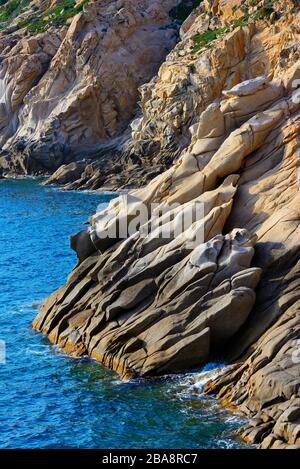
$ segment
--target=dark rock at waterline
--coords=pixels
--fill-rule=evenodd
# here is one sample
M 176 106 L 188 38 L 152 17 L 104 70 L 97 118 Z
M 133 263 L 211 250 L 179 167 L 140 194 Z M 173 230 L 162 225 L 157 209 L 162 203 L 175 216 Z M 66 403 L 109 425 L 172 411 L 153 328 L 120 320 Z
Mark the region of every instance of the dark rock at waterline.
M 94 252 L 96 251 L 96 249 L 91 240 L 91 238 L 88 231 L 86 230 L 82 230 L 82 231 L 70 237 L 70 245 L 72 249 L 76 252 L 79 262 L 81 262 L 87 258 Z
M 83 160 L 82 161 L 74 162 L 60 166 L 58 170 L 44 182 L 44 185 L 57 184 L 61 185 L 65 185 L 75 181 L 75 180 L 79 179 L 83 171 L 87 165 L 87 161 Z
M 127 258 L 132 250 L 132 243 L 125 241 L 110 249 L 102 255 L 96 253 L 82 261 L 70 276 L 67 285 L 53 295 L 43 307 L 34 323 L 36 329 L 48 334 L 50 340 L 62 346 L 66 351 L 80 355 L 86 353 L 114 369 L 124 378 L 183 371 L 206 361 L 237 332 L 247 318 L 255 301 L 254 289 L 260 277 L 260 270 L 249 267 L 254 250 L 246 234 L 233 233 L 225 237 L 218 235 L 210 242 L 191 249 L 183 243 L 177 245 L 177 250 L 164 258 L 159 254 L 162 248 L 147 258 L 141 254 L 147 246 L 142 239 L 134 241 L 136 252 L 134 265 L 130 265 Z M 241 272 L 239 266 L 232 266 L 223 273 L 224 252 L 243 250 L 244 267 Z M 79 234 L 75 242 L 85 245 L 87 238 L 85 232 Z M 208 267 L 200 268 L 199 259 L 207 259 Z M 167 275 L 163 273 L 167 265 L 171 266 Z M 216 254 L 210 253 L 213 245 Z M 231 317 L 234 311 L 234 322 Z

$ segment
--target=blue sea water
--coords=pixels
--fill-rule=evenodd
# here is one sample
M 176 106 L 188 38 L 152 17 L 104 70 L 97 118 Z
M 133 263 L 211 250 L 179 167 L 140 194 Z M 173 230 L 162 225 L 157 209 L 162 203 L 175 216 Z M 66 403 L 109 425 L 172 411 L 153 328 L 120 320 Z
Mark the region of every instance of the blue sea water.
M 63 192 L 51 187 L 43 187 L 34 180 L 21 180 L 11 181 L 1 180 L 0 185 L 0 395 L 0 448 L 216 448 L 243 447 L 232 432 L 241 425 L 241 420 L 218 407 L 213 399 L 197 393 L 192 383 L 196 375 L 190 374 L 146 381 L 138 380 L 127 383 L 120 382 L 117 375 L 87 358 L 73 359 L 64 355 L 45 338 L 31 329 L 31 323 L 41 302 L 64 282 L 76 260 L 74 254 L 69 247 L 68 236 L 82 228 L 84 223 L 100 203 L 105 207 L 112 195 L 91 193 Z

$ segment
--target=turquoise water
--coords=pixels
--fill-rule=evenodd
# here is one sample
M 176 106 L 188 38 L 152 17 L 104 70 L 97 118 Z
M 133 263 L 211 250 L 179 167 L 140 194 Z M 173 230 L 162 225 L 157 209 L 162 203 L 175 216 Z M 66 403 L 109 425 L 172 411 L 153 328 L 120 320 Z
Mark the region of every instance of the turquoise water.
M 87 359 L 72 359 L 61 353 L 41 335 L 32 331 L 30 324 L 37 312 L 38 306 L 45 297 L 62 284 L 75 262 L 75 256 L 69 248 L 68 236 L 82 228 L 83 224 L 100 203 L 106 204 L 111 196 L 91 193 L 62 192 L 56 189 L 43 187 L 33 180 L 6 181 L 2 180 L 0 184 L 0 211 L 1 217 L 0 250 L 0 344 L 6 348 L 6 360 L 0 364 L 0 448 L 212 448 L 241 447 L 240 441 L 231 434 L 242 422 L 217 407 L 213 399 L 196 394 L 191 383 L 195 375 L 179 376 L 157 380 L 122 383 L 115 374 L 105 369 L 100 365 Z

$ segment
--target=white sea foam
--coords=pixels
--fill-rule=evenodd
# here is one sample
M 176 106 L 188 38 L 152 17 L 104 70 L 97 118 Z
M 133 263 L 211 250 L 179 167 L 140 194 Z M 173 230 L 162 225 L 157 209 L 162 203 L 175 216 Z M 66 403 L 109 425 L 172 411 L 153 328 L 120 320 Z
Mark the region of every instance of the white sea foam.
M 194 384 L 194 387 L 202 391 L 204 387 L 210 380 L 214 380 L 218 378 L 224 371 L 224 366 L 219 366 L 219 367 L 208 371 L 204 371 L 198 374 L 197 380 Z

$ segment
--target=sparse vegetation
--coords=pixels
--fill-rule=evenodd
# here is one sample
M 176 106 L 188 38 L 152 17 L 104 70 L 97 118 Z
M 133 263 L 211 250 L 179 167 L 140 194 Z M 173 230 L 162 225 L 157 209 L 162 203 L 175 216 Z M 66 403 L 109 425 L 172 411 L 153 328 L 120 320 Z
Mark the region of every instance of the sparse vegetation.
M 211 43 L 215 40 L 221 35 L 227 31 L 226 27 L 217 29 L 214 30 L 206 31 L 203 33 L 198 34 L 193 37 L 193 41 L 195 45 L 194 44 L 193 52 L 197 52 L 198 51 L 204 47 L 209 48 L 211 47 Z
M 195 8 L 199 6 L 202 1 L 203 0 L 183 0 L 178 6 L 173 8 L 170 13 L 170 16 L 180 24 L 181 24 L 185 21 Z
M 275 13 L 274 5 L 279 0 L 270 0 L 266 4 L 256 11 L 252 13 L 247 13 L 238 19 L 231 21 L 230 24 L 222 28 L 217 28 L 219 29 L 205 31 L 204 33 L 197 34 L 192 38 L 194 43 L 194 47 L 192 48 L 192 52 L 196 53 L 204 47 L 208 49 L 213 47 L 213 42 L 220 36 L 230 31 L 232 27 L 243 27 L 248 25 L 250 21 L 262 20 L 271 16 L 274 11 Z M 252 5 L 254 6 L 259 2 L 256 0 L 250 0 Z
M 74 16 L 78 13 L 82 11 L 84 3 L 85 5 L 90 0 L 84 0 L 80 5 L 76 6 L 76 0 L 64 0 L 64 1 L 55 6 L 50 9 L 39 14 L 32 15 L 22 22 L 20 23 L 19 27 L 26 27 L 27 31 L 32 34 L 35 34 L 47 31 L 50 26 L 60 27 L 64 25 L 68 19 Z
M 267 17 L 271 16 L 271 14 L 275 11 L 274 7 L 275 3 L 279 0 L 270 0 L 269 2 L 262 7 L 261 11 L 262 17 Z
M 50 26 L 54 26 L 59 27 L 64 25 L 68 19 L 74 16 L 83 10 L 83 5 L 90 0 L 83 0 L 81 4 L 76 6 L 76 0 L 65 0 L 60 3 L 45 11 L 32 11 L 26 19 L 20 20 L 17 27 L 21 28 L 25 27 L 30 34 L 35 34 L 47 31 Z M 18 17 L 22 13 L 28 10 L 31 0 L 0 0 L 0 30 L 8 27 L 14 19 Z
M 32 0 L 0 0 L 0 29 L 4 29 L 21 13 L 27 10 L 31 1 Z
M 248 12 L 247 14 L 246 14 L 238 19 L 234 20 L 233 20 L 231 24 L 236 28 L 237 27 L 243 27 L 248 25 L 249 21 L 249 20 L 251 16 Z

